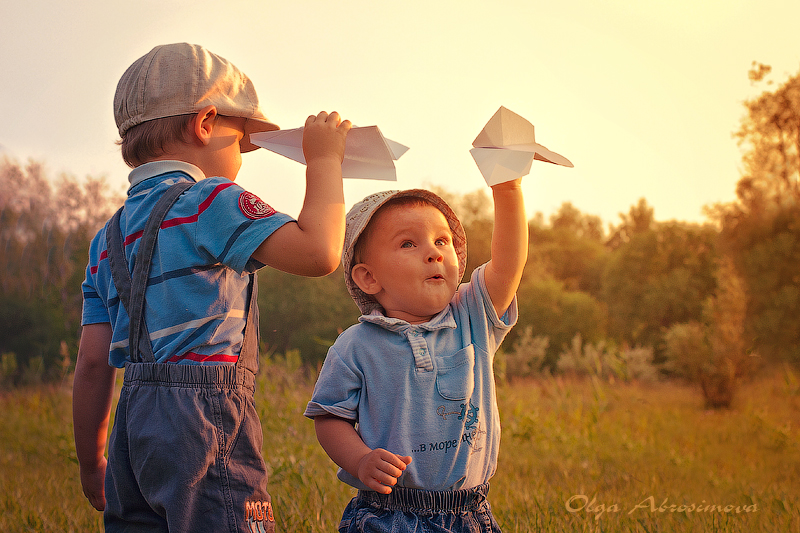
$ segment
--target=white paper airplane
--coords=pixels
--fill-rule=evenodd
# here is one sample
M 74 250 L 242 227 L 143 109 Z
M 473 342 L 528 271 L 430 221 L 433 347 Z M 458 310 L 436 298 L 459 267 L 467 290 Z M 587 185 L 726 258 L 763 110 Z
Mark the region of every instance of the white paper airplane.
M 376 125 L 366 127 L 354 127 L 348 132 L 342 168 L 343 178 L 354 178 L 396 181 L 395 161 L 407 151 L 408 147 L 384 137 Z M 305 164 L 302 148 L 303 127 L 294 129 L 270 131 L 251 134 L 251 143 L 296 161 Z
M 473 142 L 473 147 L 470 151 L 484 178 L 489 186 L 516 179 L 529 173 L 534 159 L 568 167 L 575 166 L 567 159 L 535 142 L 534 127 L 531 123 L 519 115 L 501 106 L 488 122 Z

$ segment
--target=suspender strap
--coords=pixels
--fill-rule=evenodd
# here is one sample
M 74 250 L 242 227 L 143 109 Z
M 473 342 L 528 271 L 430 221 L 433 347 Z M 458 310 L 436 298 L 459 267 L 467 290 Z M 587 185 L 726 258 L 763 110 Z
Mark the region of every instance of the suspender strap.
M 129 337 L 129 350 L 132 362 L 141 362 L 139 355 L 141 349 L 144 362 L 155 362 L 153 351 L 143 314 L 146 288 L 159 229 L 167 213 L 180 195 L 195 183 L 189 182 L 180 182 L 170 187 L 155 204 L 145 225 L 134 264 L 133 274 L 128 270 L 120 224 L 121 207 L 113 216 L 106 233 L 108 256 L 113 280 L 121 301 L 128 313 L 130 322 Z
M 258 288 L 257 275 L 255 272 L 250 275 L 249 290 L 249 296 L 250 300 L 246 320 L 241 350 L 237 362 L 237 367 L 246 369 L 255 374 L 258 369 L 259 341 L 260 341 L 258 297 Z
M 112 278 L 120 300 L 130 315 L 131 306 L 130 303 L 130 296 L 132 288 L 132 283 L 130 271 L 128 270 L 119 220 L 123 208 L 120 208 L 112 218 L 106 231 L 107 251 Z M 131 360 L 135 362 L 139 362 L 138 352 L 131 352 Z M 129 337 L 129 349 L 133 346 L 133 341 Z M 144 327 L 144 334 L 149 335 Z M 147 342 L 143 344 L 147 347 Z

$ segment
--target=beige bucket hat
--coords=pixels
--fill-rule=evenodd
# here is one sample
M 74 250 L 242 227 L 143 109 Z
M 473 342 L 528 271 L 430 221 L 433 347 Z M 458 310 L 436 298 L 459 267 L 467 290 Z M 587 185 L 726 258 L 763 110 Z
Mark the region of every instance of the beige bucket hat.
M 457 216 L 446 202 L 439 196 L 429 191 L 422 189 L 410 189 L 401 191 L 397 190 L 384 191 L 370 195 L 354 205 L 346 216 L 346 230 L 342 258 L 342 263 L 346 285 L 350 294 L 363 314 L 367 314 L 381 307 L 374 297 L 363 292 L 356 284 L 352 278 L 351 273 L 354 259 L 353 255 L 356 242 L 377 210 L 390 199 L 405 197 L 416 197 L 424 199 L 440 210 L 445 217 L 453 235 L 453 241 L 459 264 L 459 280 L 463 277 L 466 267 L 467 250 L 466 245 L 466 234 Z
M 215 105 L 219 115 L 246 118 L 245 134 L 240 144 L 242 152 L 248 152 L 259 148 L 250 142 L 250 133 L 277 130 L 278 126 L 268 120 L 259 107 L 258 98 L 252 81 L 232 63 L 200 46 L 186 43 L 178 43 L 157 46 L 130 66 L 119 80 L 114 99 L 114 116 L 121 137 L 131 127 L 146 121 L 173 116 L 196 113 L 208 105 Z

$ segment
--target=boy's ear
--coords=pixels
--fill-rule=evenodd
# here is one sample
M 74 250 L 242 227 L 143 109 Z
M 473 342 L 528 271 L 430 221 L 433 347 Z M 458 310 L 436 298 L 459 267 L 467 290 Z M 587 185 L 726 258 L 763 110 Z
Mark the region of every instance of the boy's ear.
M 208 105 L 200 110 L 192 122 L 191 122 L 193 137 L 203 144 L 208 145 L 211 139 L 211 135 L 213 130 L 214 124 L 217 114 L 217 108 L 213 105 Z
M 377 294 L 381 290 L 381 286 L 377 279 L 375 278 L 368 265 L 363 263 L 354 265 L 351 271 L 351 277 L 358 287 L 365 293 L 371 295 Z

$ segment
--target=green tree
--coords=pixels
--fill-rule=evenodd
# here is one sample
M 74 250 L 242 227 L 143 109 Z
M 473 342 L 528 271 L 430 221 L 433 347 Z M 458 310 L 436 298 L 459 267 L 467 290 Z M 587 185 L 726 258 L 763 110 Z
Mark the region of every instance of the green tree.
M 662 355 L 661 338 L 666 328 L 674 324 L 699 320 L 702 314 L 703 303 L 715 288 L 716 232 L 711 226 L 677 222 L 656 223 L 652 218 L 652 210 L 642 200 L 623 221 L 623 225 L 614 232 L 614 247 L 603 274 L 602 300 L 608 308 L 608 330 L 610 336 L 620 342 L 633 346 L 653 346 L 658 363 Z
M 285 273 L 271 268 L 265 268 L 258 272 L 261 339 L 268 352 L 285 353 L 290 350 L 299 350 L 303 363 L 318 364 L 323 360 L 328 349 L 340 332 L 358 321 L 359 311 L 346 289 L 341 268 L 326 277 L 308 278 Z
M 648 205 L 644 198 L 640 198 L 637 204 L 631 207 L 628 214 L 620 213 L 619 216 L 621 220 L 620 225 L 611 227 L 611 235 L 607 241 L 607 245 L 610 249 L 614 250 L 630 242 L 633 237 L 651 230 L 656 222 L 654 216 L 654 209 Z
M 726 252 L 733 257 L 748 289 L 748 296 L 745 327 L 748 337 L 754 339 L 757 350 L 769 361 L 789 360 L 800 364 L 800 330 L 797 326 L 797 318 L 800 314 L 800 277 L 797 266 L 800 262 L 800 129 L 800 72 L 787 80 L 774 91 L 765 91 L 758 97 L 745 102 L 746 113 L 736 135 L 743 149 L 743 172 L 736 189 L 737 199 L 733 202 L 710 207 L 707 214 L 721 226 L 722 243 Z M 750 76 L 751 81 L 763 83 L 770 67 L 754 63 Z
M 604 242 L 604 234 L 600 217 L 583 214 L 570 203 L 566 201 L 556 213 L 550 217 L 550 225 L 546 226 L 535 220 L 530 223 L 530 247 L 529 262 L 532 269 L 543 271 L 563 283 L 566 290 L 586 292 L 596 297 L 600 294 L 602 274 L 608 255 Z
M 737 186 L 737 196 L 743 207 L 757 208 L 762 207 L 764 202 L 781 205 L 796 205 L 800 199 L 800 72 L 790 78 L 773 92 L 765 91 L 758 97 L 745 102 L 746 114 L 742 120 L 739 131 L 735 135 L 745 150 L 743 157 L 744 172 Z M 770 71 L 769 67 L 755 63 L 749 74 L 752 81 L 761 82 Z
M 513 344 L 520 333 L 527 331 L 530 336 L 548 339 L 542 364 L 547 369 L 554 370 L 560 353 L 569 345 L 577 333 L 590 342 L 597 342 L 605 337 L 605 311 L 602 304 L 585 292 L 567 290 L 562 282 L 551 277 L 524 277 L 518 292 L 519 322 L 506 342 Z
M 66 342 L 68 352 L 75 354 L 79 329 L 82 298 L 80 288 L 84 275 L 89 240 L 121 200 L 111 194 L 104 179 L 88 178 L 81 182 L 71 176 L 63 175 L 53 184 L 40 163 L 31 162 L 25 167 L 5 156 L 0 165 L 0 314 L 0 352 L 15 353 L 21 376 L 32 363 L 46 375 L 54 368 L 60 368 L 62 357 L 61 342 Z

